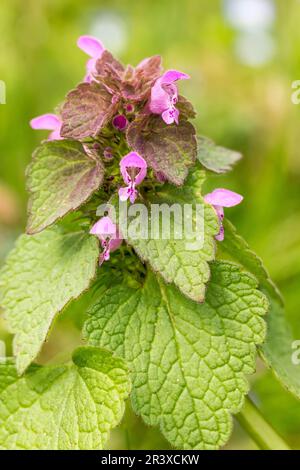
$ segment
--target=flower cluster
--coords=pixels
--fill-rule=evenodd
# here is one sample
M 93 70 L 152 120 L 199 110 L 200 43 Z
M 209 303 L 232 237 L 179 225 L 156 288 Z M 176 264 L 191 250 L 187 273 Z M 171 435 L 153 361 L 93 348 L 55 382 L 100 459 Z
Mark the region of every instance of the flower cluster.
M 162 71 L 161 57 L 155 56 L 145 59 L 135 67 L 129 65 L 125 67 L 108 52 L 99 40 L 90 36 L 81 36 L 77 43 L 78 47 L 89 56 L 86 66 L 86 73 L 81 83 L 67 95 L 66 100 L 60 109 L 60 115 L 45 114 L 32 119 L 30 124 L 33 129 L 42 129 L 51 131 L 47 141 L 76 141 L 82 144 L 87 159 L 99 158 L 107 165 L 116 163 L 119 168 L 119 176 L 115 178 L 119 199 L 133 204 L 140 195 L 137 187 L 150 177 L 160 185 L 167 182 L 180 186 L 184 183 L 190 167 L 196 163 L 197 145 L 194 128 L 189 120 L 195 116 L 193 106 L 178 93 L 177 81 L 190 79 L 188 74 L 175 70 Z M 118 248 L 122 241 L 118 228 L 106 215 L 94 224 L 90 232 L 100 239 L 103 250 L 100 259 L 100 264 L 110 259 L 110 253 Z M 223 218 L 224 214 L 223 208 L 233 206 L 240 203 L 242 199 L 240 195 L 224 189 L 218 189 L 205 196 L 205 202 L 213 206 L 219 218 L 220 232 L 215 238 L 221 242 L 224 238 Z

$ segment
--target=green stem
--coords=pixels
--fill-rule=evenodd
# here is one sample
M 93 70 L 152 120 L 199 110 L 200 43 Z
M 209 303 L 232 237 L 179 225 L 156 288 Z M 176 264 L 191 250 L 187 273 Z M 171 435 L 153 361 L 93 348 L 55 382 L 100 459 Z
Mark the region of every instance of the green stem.
M 236 417 L 240 424 L 246 431 L 255 442 L 261 450 L 291 450 L 287 444 L 278 434 L 269 423 L 268 423 L 259 410 L 250 399 L 249 397 L 246 397 L 244 408 L 242 410 Z

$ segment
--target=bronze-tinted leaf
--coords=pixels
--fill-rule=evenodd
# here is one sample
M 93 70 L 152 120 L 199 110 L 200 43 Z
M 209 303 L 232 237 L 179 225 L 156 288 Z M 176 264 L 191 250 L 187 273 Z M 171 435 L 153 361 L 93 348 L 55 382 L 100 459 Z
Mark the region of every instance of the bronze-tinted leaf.
M 161 61 L 161 56 L 157 55 L 146 59 L 141 62 L 136 68 L 128 67 L 125 73 L 125 77 L 123 85 L 123 94 L 124 98 L 136 102 L 145 100 L 150 93 L 151 88 L 155 81 L 160 76 L 162 72 Z
M 180 95 L 178 97 L 178 101 L 175 107 L 179 110 L 181 119 L 182 118 L 189 119 L 192 119 L 196 117 L 196 112 L 191 102 L 184 97 Z
M 102 84 L 112 93 L 117 94 L 121 93 L 123 77 L 125 70 L 122 64 L 117 60 L 113 56 L 109 51 L 104 51 L 103 53 L 96 63 L 96 69 L 95 78 Z
M 28 188 L 31 194 L 29 202 L 29 217 L 27 231 L 30 235 L 41 231 L 69 212 L 75 210 L 89 198 L 99 187 L 103 180 L 104 172 L 104 168 L 100 160 L 94 159 L 86 154 L 81 143 L 70 140 L 63 140 L 59 141 L 50 141 L 43 144 L 38 148 L 34 154 L 32 162 L 28 168 Z
M 112 117 L 116 110 L 117 103 L 112 103 L 112 96 L 103 85 L 93 82 L 91 83 L 82 83 L 75 89 L 68 94 L 62 109 L 62 117 L 63 123 L 61 131 L 61 135 L 66 138 L 81 139 L 91 136 L 96 136 Z
M 129 145 L 145 159 L 148 165 L 156 171 L 162 173 L 167 180 L 177 185 L 182 185 L 188 173 L 188 169 L 194 164 L 197 154 L 197 145 L 194 126 L 185 120 L 180 120 L 179 124 L 166 125 L 160 116 L 152 115 L 144 115 L 133 122 L 128 129 L 127 138 Z

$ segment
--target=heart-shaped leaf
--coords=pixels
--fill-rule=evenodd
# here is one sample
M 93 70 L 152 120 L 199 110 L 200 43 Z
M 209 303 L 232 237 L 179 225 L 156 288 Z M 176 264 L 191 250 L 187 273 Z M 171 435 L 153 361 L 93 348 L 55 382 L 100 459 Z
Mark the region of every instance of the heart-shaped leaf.
M 195 134 L 195 129 L 192 124 L 182 118 L 178 124 L 166 125 L 160 116 L 152 115 L 146 115 L 138 118 L 128 127 L 127 138 L 129 145 L 145 159 L 148 165 L 156 171 L 161 173 L 167 180 L 177 185 L 182 185 L 188 174 L 189 168 L 194 164 L 197 154 L 197 144 Z
M 9 255 L 5 265 L 0 274 L 0 302 L 5 311 L 5 315 L 11 332 L 15 334 L 13 348 L 18 372 L 22 373 L 37 355 L 41 348 L 56 314 L 61 311 L 69 301 L 78 297 L 83 291 L 87 289 L 96 272 L 99 250 L 97 239 L 82 232 L 67 234 L 56 227 L 52 227 L 36 235 L 23 235 L 18 239 L 16 247 Z
M 82 83 L 74 90 L 69 93 L 61 111 L 63 123 L 61 130 L 61 135 L 66 138 L 71 138 L 79 140 L 92 136 L 96 136 L 112 117 L 116 110 L 117 103 L 112 103 L 112 96 L 103 85 L 93 82 L 91 83 Z
M 91 309 L 83 332 L 91 345 L 110 348 L 126 360 L 132 372 L 133 389 L 132 402 L 135 410 L 150 425 L 158 425 L 167 439 L 175 446 L 181 449 L 215 449 L 226 443 L 232 430 L 231 413 L 239 413 L 249 387 L 244 375 L 255 372 L 256 345 L 263 341 L 265 333 L 265 324 L 262 317 L 268 308 L 268 303 L 264 295 L 256 289 L 256 280 L 231 263 L 220 262 L 212 264 L 212 277 L 208 287 L 205 304 L 198 304 L 186 298 L 173 286 L 166 286 L 160 277 L 155 277 L 150 271 L 143 287 L 137 290 L 124 285 L 110 288 Z
M 27 233 L 31 234 L 36 233 L 44 229 L 68 213 L 75 210 L 79 207 L 101 186 L 104 175 L 104 168 L 99 159 L 94 159 L 86 154 L 81 143 L 70 140 L 62 140 L 58 141 L 51 141 L 43 143 L 36 151 L 33 156 L 33 161 L 29 166 L 27 172 L 27 186 L 31 194 L 28 209 L 29 215 L 27 227 Z
M 115 357 L 109 352 L 96 348 L 87 347 L 77 349 L 73 355 L 73 364 L 64 366 L 49 366 L 45 367 L 31 366 L 27 373 L 22 377 L 18 377 L 13 362 L 0 363 L 0 449 L 17 450 L 102 450 L 109 436 L 109 431 L 119 423 L 124 411 L 124 401 L 128 396 L 130 389 L 127 369 L 123 360 Z

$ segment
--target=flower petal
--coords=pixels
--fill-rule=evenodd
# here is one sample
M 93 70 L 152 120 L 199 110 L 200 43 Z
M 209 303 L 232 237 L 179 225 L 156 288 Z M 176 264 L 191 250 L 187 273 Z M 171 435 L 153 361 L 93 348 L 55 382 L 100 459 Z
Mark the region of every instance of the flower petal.
M 243 196 L 239 195 L 239 194 L 226 189 L 220 188 L 218 188 L 204 197 L 205 202 L 215 206 L 230 207 L 232 207 L 238 205 L 243 200 Z
M 49 134 L 48 140 L 63 140 L 63 137 L 61 137 L 60 131 L 60 127 L 59 129 L 55 130 Z
M 120 200 L 124 202 L 125 201 L 127 201 L 130 195 L 129 188 L 127 187 L 125 188 L 120 188 L 118 192 Z
M 85 35 L 87 36 L 82 36 L 78 38 L 77 44 L 80 49 L 93 58 L 100 58 L 102 54 L 102 53 L 105 49 L 101 41 L 94 37 Z
M 39 130 L 51 130 L 55 131 L 61 127 L 61 121 L 59 117 L 54 114 L 45 114 L 35 118 L 30 121 L 30 125 L 32 129 Z
M 220 221 L 222 221 L 224 218 L 224 210 L 222 206 L 218 206 L 214 205 L 214 208 L 217 214 Z
M 135 189 L 131 191 L 129 197 L 130 202 L 131 202 L 133 205 L 136 199 L 138 194 L 137 189 L 136 191 Z
M 101 238 L 112 237 L 116 235 L 116 226 L 108 216 L 104 216 L 106 217 L 102 217 L 98 222 L 96 222 L 90 231 L 90 234 L 96 235 Z
M 162 113 L 162 118 L 167 125 L 171 124 L 175 122 L 178 126 L 179 120 L 179 112 L 175 107 L 171 107 Z
M 147 172 L 147 163 L 137 152 L 131 152 L 124 157 L 120 162 L 120 169 L 124 180 L 128 185 L 131 181 L 131 178 L 127 171 L 127 168 L 136 168 L 140 170 L 136 175 L 134 181 L 136 184 L 140 184 L 146 176 Z
M 218 241 L 223 241 L 224 239 L 224 228 L 222 224 L 221 223 L 219 234 L 215 236 L 215 239 Z
M 161 114 L 170 107 L 170 97 L 168 93 L 161 87 L 161 83 L 157 80 L 153 86 L 151 90 L 151 96 L 149 104 L 149 108 L 152 113 L 155 114 Z
M 178 80 L 186 79 L 190 79 L 190 76 L 186 74 L 176 70 L 167 70 L 159 79 L 160 83 L 163 84 L 170 84 Z
M 151 96 L 149 104 L 149 108 L 152 113 L 157 114 L 162 114 L 173 105 L 177 102 L 178 96 L 177 88 L 174 82 L 181 79 L 187 79 L 191 78 L 186 74 L 175 70 L 168 70 L 160 77 L 156 81 L 153 86 L 151 90 Z M 178 123 L 178 114 L 173 118 L 169 117 L 165 114 L 163 117 L 164 121 L 168 124 L 174 122 Z
M 113 252 L 117 250 L 121 245 L 123 241 L 122 238 L 112 238 L 109 244 L 110 252 Z M 117 235 L 118 237 L 118 234 Z
M 173 112 L 172 114 L 172 110 L 168 109 L 161 114 L 162 118 L 167 125 L 174 123 L 175 120 L 175 116 Z

